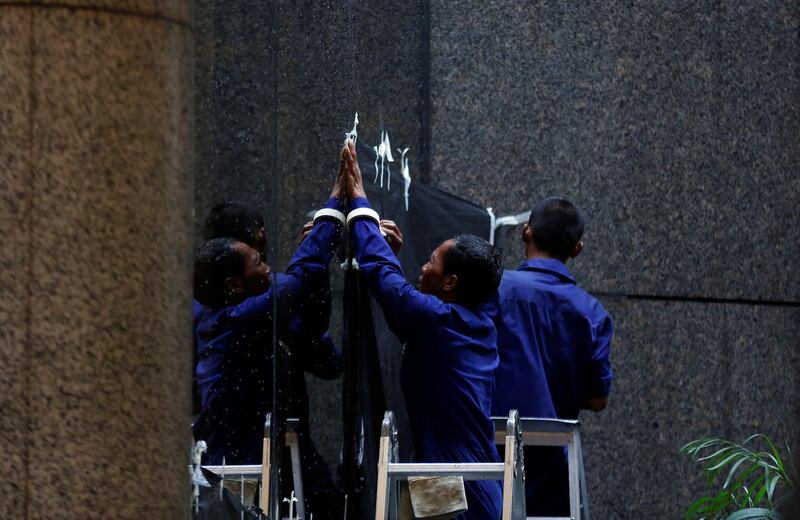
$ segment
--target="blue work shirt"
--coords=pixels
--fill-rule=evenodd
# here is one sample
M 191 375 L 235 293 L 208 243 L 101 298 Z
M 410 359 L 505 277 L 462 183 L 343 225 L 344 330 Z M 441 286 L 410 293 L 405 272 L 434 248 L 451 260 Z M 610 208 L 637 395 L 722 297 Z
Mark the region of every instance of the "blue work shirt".
M 517 409 L 522 417 L 577 419 L 580 409 L 588 399 L 608 396 L 613 377 L 609 359 L 613 328 L 611 319 L 598 301 L 578 286 L 564 263 L 556 259 L 536 259 L 523 262 L 517 271 L 505 271 L 490 313 L 497 327 L 500 363 L 496 371 L 496 388 L 492 411 L 493 415 L 506 416 L 510 409 Z M 526 448 L 526 488 L 528 516 L 568 516 L 567 460 L 562 448 Z
M 495 302 L 490 311 L 497 328 L 500 362 L 496 372 L 496 390 L 492 410 L 495 415 L 506 416 L 511 408 L 517 408 L 523 417 L 556 417 L 564 419 L 576 419 L 582 406 L 588 399 L 608 396 L 613 376 L 609 359 L 613 328 L 612 321 L 603 307 L 595 298 L 579 287 L 563 262 L 555 259 L 536 259 L 523 262 L 517 271 L 504 271 Z
M 322 276 L 321 285 L 310 288 L 311 293 L 300 300 L 296 315 L 292 317 L 287 333 L 282 332 L 280 339 L 286 343 L 291 352 L 290 363 L 292 372 L 289 383 L 291 387 L 289 394 L 293 403 L 288 406 L 288 416 L 300 418 L 302 428 L 308 421 L 308 396 L 303 373 L 308 372 L 322 379 L 334 379 L 340 376 L 343 369 L 341 355 L 328 331 L 330 311 L 329 275 Z M 212 313 L 210 309 L 194 299 L 192 303 L 193 330 L 198 330 L 198 325 Z M 273 285 L 281 287 L 286 281 L 284 275 L 274 273 L 270 275 Z M 194 350 L 198 353 L 198 341 L 195 333 Z
M 495 327 L 482 306 L 468 306 L 444 302 L 435 296 L 421 293 L 406 280 L 399 263 L 373 220 L 360 219 L 353 222 L 351 233 L 356 259 L 371 293 L 383 310 L 389 327 L 405 346 L 400 377 L 415 448 L 415 459 L 421 462 L 499 462 L 494 439 L 494 427 L 490 417 L 495 372 L 498 362 Z M 501 514 L 502 494 L 500 481 L 466 481 L 465 485 L 469 510 L 461 519 L 499 519 Z M 358 198 L 351 202 L 351 208 L 370 207 L 366 199 Z
M 309 407 L 307 387 L 304 373 L 308 372 L 323 379 L 333 379 L 340 376 L 343 368 L 341 356 L 328 332 L 319 333 L 320 326 L 327 328 L 329 321 L 330 293 L 327 288 L 329 276 L 325 275 L 322 287 L 315 287 L 303 300 L 297 314 L 292 319 L 288 332 L 281 332 L 280 340 L 289 348 L 288 374 L 280 379 L 283 388 L 278 391 L 285 399 L 282 404 L 286 416 L 299 418 L 298 432 L 301 457 L 301 467 L 307 512 L 316 512 L 317 516 L 338 511 L 341 493 L 334 481 L 328 465 L 318 451 L 311 438 L 309 428 Z M 193 300 L 193 312 L 195 328 L 212 310 Z M 264 389 L 266 406 L 271 406 L 272 394 L 272 373 L 266 375 Z M 221 461 L 222 454 L 213 453 L 205 458 L 204 463 L 215 464 L 214 459 Z M 201 436 L 215 435 L 206 427 L 197 426 L 196 433 Z M 260 453 L 244 455 L 254 463 L 260 463 Z M 273 274 L 273 284 L 285 284 L 284 276 Z M 272 349 L 271 337 L 270 344 L 260 348 Z M 226 464 L 231 459 L 226 456 Z M 270 355 L 268 363 L 273 362 Z
M 208 450 L 203 462 L 211 465 L 221 464 L 223 455 L 227 464 L 260 464 L 265 416 L 272 408 L 272 333 L 275 298 L 280 312 L 293 317 L 303 298 L 311 289 L 320 285 L 327 273 L 327 267 L 337 247 L 342 226 L 337 221 L 321 220 L 313 228 L 297 249 L 284 275 L 279 277 L 277 286 L 271 285 L 263 294 L 249 298 L 238 304 L 217 309 L 197 309 L 194 332 L 198 355 L 196 373 L 201 399 L 201 412 L 194 426 L 194 436 L 207 442 Z M 279 324 L 278 337 L 290 337 L 292 327 L 287 319 L 285 324 Z M 330 199 L 325 207 L 337 208 L 337 199 Z

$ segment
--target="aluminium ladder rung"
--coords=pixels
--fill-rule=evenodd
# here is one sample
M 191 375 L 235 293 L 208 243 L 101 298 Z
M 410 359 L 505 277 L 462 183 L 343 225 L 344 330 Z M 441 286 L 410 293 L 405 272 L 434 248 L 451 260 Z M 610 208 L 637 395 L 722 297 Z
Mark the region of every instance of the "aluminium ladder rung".
M 430 477 L 459 476 L 466 480 L 500 480 L 503 484 L 502 507 L 502 520 L 525 520 L 524 466 L 518 413 L 513 409 L 506 420 L 505 437 L 505 461 L 500 463 L 398 463 L 399 453 L 397 438 L 397 431 L 391 410 L 385 413 L 382 425 L 378 461 L 375 520 L 393 520 L 397 519 L 399 481 L 412 477 Z
M 263 466 L 261 465 L 213 465 L 202 465 L 202 468 L 212 472 L 217 475 L 224 475 L 225 479 L 233 478 L 257 476 L 262 476 Z
M 570 517 L 527 517 L 527 520 L 590 520 L 588 505 L 588 495 L 586 487 L 580 437 L 580 424 L 578 420 L 550 418 L 519 418 L 522 442 L 526 446 L 563 446 L 567 448 L 569 489 L 570 501 Z M 500 434 L 499 430 L 507 419 L 500 417 L 492 417 L 496 430 L 495 442 L 499 445 L 505 443 L 505 436 Z
M 260 507 L 264 511 L 268 511 L 270 507 L 271 440 L 272 428 L 272 422 L 271 413 L 267 413 L 265 418 L 264 433 L 262 449 L 262 464 L 256 465 L 200 465 L 205 469 L 226 479 L 238 479 L 259 476 L 262 482 Z M 304 518 L 304 500 L 299 448 L 299 418 L 287 418 L 285 428 L 285 445 L 290 448 L 293 484 L 295 489 L 295 496 L 298 500 L 298 510 L 299 518 Z M 190 472 L 194 466 L 190 465 Z
M 465 480 L 502 480 L 504 473 L 504 463 L 388 463 L 388 471 L 389 478 L 428 477 L 450 476 L 454 474 L 462 475 Z
M 540 418 L 520 418 L 520 427 L 522 431 L 522 438 L 525 446 L 566 446 L 572 442 L 580 426 L 579 421 L 575 420 Z M 501 417 L 493 417 L 496 431 L 495 438 L 496 444 L 501 445 L 505 443 L 505 435 L 501 429 L 508 419 Z
M 525 417 L 519 417 L 520 427 L 523 431 L 528 430 L 533 430 L 541 432 L 565 433 L 569 433 L 580 427 L 580 420 L 549 418 Z M 500 416 L 495 416 L 491 418 L 495 424 L 496 429 L 503 429 L 507 418 Z

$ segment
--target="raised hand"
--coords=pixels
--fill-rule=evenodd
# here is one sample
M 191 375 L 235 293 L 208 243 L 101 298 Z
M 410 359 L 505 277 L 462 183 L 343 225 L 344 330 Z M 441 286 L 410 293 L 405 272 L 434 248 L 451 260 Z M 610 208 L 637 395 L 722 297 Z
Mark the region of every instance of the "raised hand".
M 380 227 L 383 232 L 388 243 L 394 254 L 397 255 L 403 244 L 403 235 L 399 228 L 394 221 L 386 219 L 380 221 Z
M 347 193 L 346 186 L 347 182 L 346 173 L 346 158 L 347 144 L 342 149 L 340 153 L 339 170 L 338 168 L 337 177 L 331 193 L 331 197 L 341 199 L 345 197 Z
M 310 222 L 305 223 L 301 230 L 300 234 L 297 241 L 298 245 L 300 244 L 311 231 L 314 225 L 313 221 L 308 221 Z
M 345 171 L 347 187 L 347 196 L 352 200 L 359 197 L 366 198 L 361 172 L 357 160 L 355 146 L 352 141 L 348 141 L 343 152 L 345 159 Z

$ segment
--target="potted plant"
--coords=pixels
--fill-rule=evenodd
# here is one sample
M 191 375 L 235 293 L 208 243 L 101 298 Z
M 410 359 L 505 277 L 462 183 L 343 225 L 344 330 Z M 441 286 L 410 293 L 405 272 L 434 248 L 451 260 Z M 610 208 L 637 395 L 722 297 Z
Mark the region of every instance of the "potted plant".
M 680 451 L 702 466 L 710 486 L 722 481 L 722 489 L 715 495 L 702 497 L 691 504 L 685 513 L 685 520 L 755 520 L 759 519 L 780 520 L 781 516 L 776 510 L 775 492 L 779 485 L 788 488 L 793 488 L 793 482 L 789 477 L 781 457 L 774 443 L 768 436 L 756 433 L 740 444 L 719 438 L 709 438 L 693 441 L 682 447 Z M 758 446 L 766 449 L 757 451 Z

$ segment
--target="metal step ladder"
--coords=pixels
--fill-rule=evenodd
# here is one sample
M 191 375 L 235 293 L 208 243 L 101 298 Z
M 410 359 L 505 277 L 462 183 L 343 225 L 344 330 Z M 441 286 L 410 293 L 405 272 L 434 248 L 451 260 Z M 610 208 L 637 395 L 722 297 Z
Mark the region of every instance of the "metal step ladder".
M 260 498 L 259 508 L 266 514 L 270 509 L 270 477 L 271 473 L 270 460 L 272 424 L 271 413 L 266 414 L 262 451 L 262 465 L 218 465 L 214 466 L 204 465 L 202 467 L 226 479 L 239 479 L 261 477 Z M 290 451 L 294 493 L 292 498 L 296 505 L 297 518 L 305 519 L 303 486 L 299 445 L 299 418 L 286 418 L 285 445 Z
M 580 436 L 580 424 L 578 420 L 568 420 L 548 418 L 522 418 L 518 420 L 522 431 L 522 441 L 525 446 L 567 446 L 570 505 L 570 517 L 525 517 L 529 520 L 590 520 L 588 502 L 588 495 L 586 486 Z M 495 441 L 498 445 L 506 443 L 505 439 L 500 431 L 506 418 L 501 417 L 493 417 L 496 433 Z
M 503 486 L 502 520 L 525 520 L 524 464 L 522 450 L 522 441 L 517 410 L 512 410 L 507 418 L 500 420 L 500 424 L 496 423 L 496 435 L 502 436 L 505 447 L 505 462 L 495 463 L 399 463 L 397 432 L 394 416 L 390 410 L 386 412 L 383 419 L 379 450 L 375 520 L 396 520 L 398 510 L 399 482 L 410 477 L 427 477 L 460 476 L 465 480 L 502 480 Z

